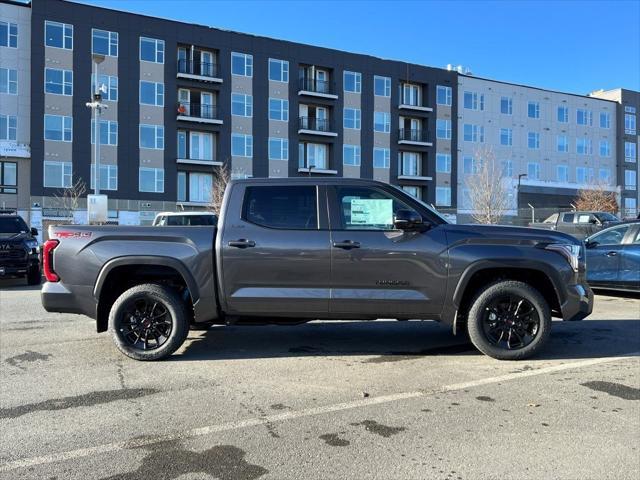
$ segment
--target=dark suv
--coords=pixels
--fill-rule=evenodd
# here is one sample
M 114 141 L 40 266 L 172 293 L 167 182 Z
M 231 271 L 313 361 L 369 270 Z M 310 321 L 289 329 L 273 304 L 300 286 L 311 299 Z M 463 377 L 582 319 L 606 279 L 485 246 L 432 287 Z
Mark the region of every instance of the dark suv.
M 37 238 L 38 231 L 34 228 L 30 229 L 22 218 L 14 212 L 0 212 L 0 278 L 9 278 L 26 277 L 29 285 L 39 285 L 41 280 L 39 253 L 40 249 Z

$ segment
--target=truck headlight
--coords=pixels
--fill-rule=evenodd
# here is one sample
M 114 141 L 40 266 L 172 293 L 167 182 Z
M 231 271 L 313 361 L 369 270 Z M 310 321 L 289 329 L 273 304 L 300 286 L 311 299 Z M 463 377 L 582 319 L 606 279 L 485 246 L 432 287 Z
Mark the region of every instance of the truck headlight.
M 35 250 L 35 254 L 39 252 L 39 245 L 37 240 L 27 240 L 26 242 L 26 246 L 31 250 Z
M 562 255 L 568 262 L 576 274 L 579 270 L 579 259 L 581 255 L 581 245 L 567 244 L 550 244 L 545 247 L 545 249 L 554 251 Z

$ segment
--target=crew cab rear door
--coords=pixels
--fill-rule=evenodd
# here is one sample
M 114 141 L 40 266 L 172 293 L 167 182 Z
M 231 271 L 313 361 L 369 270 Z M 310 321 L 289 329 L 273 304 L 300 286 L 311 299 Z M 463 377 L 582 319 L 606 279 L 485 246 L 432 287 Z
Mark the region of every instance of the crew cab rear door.
M 349 184 L 327 187 L 331 224 L 331 291 L 330 310 L 332 317 L 343 315 L 368 315 L 391 318 L 413 316 L 420 318 L 441 312 L 446 291 L 447 267 L 446 238 L 442 230 L 436 226 L 421 232 L 396 230 L 393 226 L 393 216 L 399 210 L 415 210 L 392 189 L 375 186 Z
M 228 314 L 261 316 L 278 315 L 325 318 L 328 312 L 330 264 L 325 187 L 308 184 L 268 184 L 257 181 L 234 184 L 227 204 L 217 242 L 223 310 Z

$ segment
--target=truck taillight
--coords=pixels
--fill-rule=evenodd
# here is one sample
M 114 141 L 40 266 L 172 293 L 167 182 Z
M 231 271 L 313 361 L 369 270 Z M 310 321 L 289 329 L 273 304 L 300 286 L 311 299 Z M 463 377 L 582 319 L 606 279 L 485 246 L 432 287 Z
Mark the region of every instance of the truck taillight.
M 48 282 L 57 282 L 60 280 L 59 276 L 55 273 L 53 263 L 53 254 L 54 250 L 59 244 L 59 240 L 51 239 L 45 242 L 42 251 L 42 256 L 43 272 L 45 277 Z

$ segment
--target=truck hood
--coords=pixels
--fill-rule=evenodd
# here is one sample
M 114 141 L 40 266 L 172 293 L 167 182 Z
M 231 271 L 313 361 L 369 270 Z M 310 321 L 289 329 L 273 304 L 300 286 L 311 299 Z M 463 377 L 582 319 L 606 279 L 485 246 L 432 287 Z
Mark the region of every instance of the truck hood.
M 18 233 L 10 232 L 12 233 L 3 232 L 5 233 L 0 233 L 0 240 L 9 240 L 14 241 L 26 239 L 31 238 L 31 234 L 24 232 Z
M 447 236 L 450 244 L 464 240 L 468 241 L 473 239 L 484 242 L 489 241 L 510 244 L 516 243 L 521 244 L 554 243 L 572 244 L 579 245 L 582 243 L 575 238 L 565 233 L 534 228 L 507 226 L 468 224 L 459 225 L 457 224 L 448 224 L 443 226 L 447 233 Z

